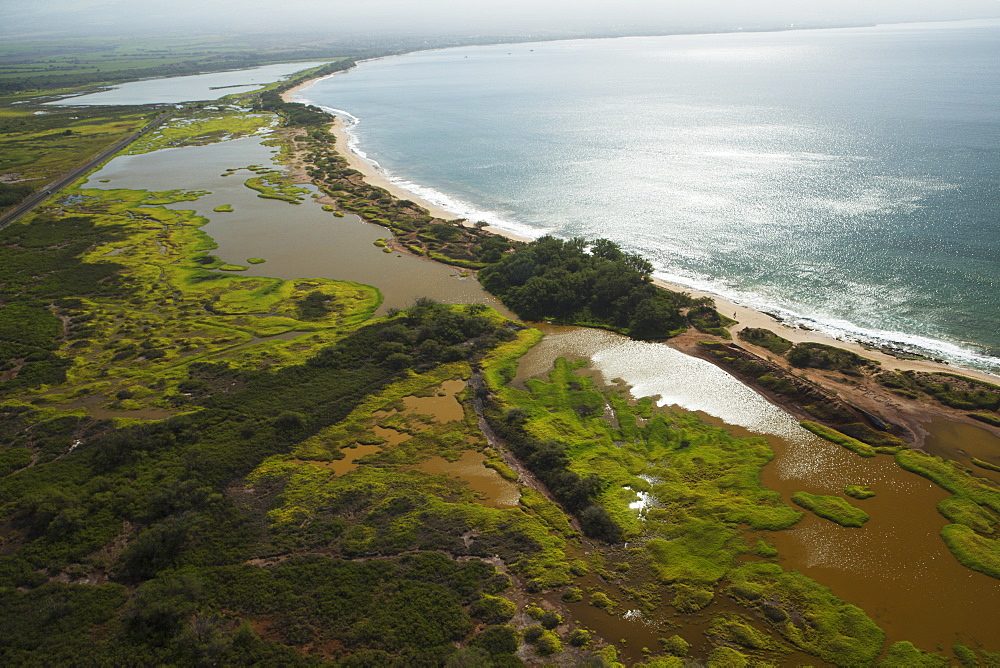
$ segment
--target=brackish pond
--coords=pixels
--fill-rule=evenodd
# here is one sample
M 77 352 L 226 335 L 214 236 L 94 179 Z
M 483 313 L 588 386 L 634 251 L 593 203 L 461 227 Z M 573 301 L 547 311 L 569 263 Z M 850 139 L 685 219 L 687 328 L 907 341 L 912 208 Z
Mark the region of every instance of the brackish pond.
M 277 64 L 246 69 L 186 76 L 150 79 L 131 82 L 100 92 L 70 97 L 48 103 L 52 105 L 127 105 L 170 104 L 202 100 L 215 100 L 234 93 L 253 91 L 293 73 L 325 64 L 321 61 Z
M 660 395 L 659 405 L 697 412 L 706 420 L 725 427 L 739 436 L 765 436 L 775 452 L 775 459 L 763 469 L 761 480 L 766 487 L 780 492 L 788 503 L 793 492 L 842 495 L 845 484 L 869 485 L 877 496 L 864 501 L 849 500 L 872 516 L 863 528 L 845 528 L 808 513 L 793 529 L 767 533 L 766 539 L 778 547 L 783 568 L 801 571 L 831 589 L 838 596 L 863 608 L 887 633 L 889 642 L 908 640 L 927 651 L 950 647 L 957 638 L 970 645 L 977 640 L 991 645 L 996 639 L 995 615 L 983 613 L 1000 609 L 1000 582 L 960 565 L 937 534 L 947 522 L 934 508 L 948 493 L 921 477 L 899 468 L 890 455 L 865 460 L 800 428 L 794 418 L 716 366 L 661 344 L 638 342 L 598 329 L 542 327 L 547 337 L 523 358 L 515 384 L 548 371 L 556 358 L 587 359 L 605 382 L 624 381 L 636 397 Z M 938 428 L 937 438 L 949 438 L 945 430 Z
M 202 228 L 219 246 L 212 252 L 226 262 L 245 266 L 249 257 L 263 257 L 267 263 L 250 266 L 242 275 L 275 277 L 283 279 L 324 278 L 354 281 L 374 286 L 382 292 L 384 299 L 379 314 L 391 308 L 407 308 L 417 298 L 429 296 L 446 303 L 483 303 L 511 315 L 496 299 L 484 291 L 475 278 L 464 276 L 461 270 L 408 255 L 384 252 L 373 242 L 392 235 L 388 229 L 366 222 L 351 213 L 340 219 L 325 211 L 310 197 L 300 204 L 261 198 L 243 182 L 254 174 L 244 170 L 222 177 L 224 170 L 255 165 L 272 167 L 274 150 L 262 144 L 258 136 L 208 145 L 169 149 L 115 158 L 86 182 L 87 188 L 168 190 L 175 189 L 211 191 L 196 201 L 170 205 L 174 209 L 192 210 L 211 221 Z M 218 213 L 212 209 L 225 203 L 233 206 L 233 213 Z

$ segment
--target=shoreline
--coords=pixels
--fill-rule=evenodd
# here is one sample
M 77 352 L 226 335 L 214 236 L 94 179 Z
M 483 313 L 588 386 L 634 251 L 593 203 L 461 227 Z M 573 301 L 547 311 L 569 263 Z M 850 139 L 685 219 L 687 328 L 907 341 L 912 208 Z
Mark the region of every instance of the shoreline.
M 695 289 L 654 277 L 653 284 L 664 289 L 713 299 L 717 310 L 724 315 L 735 314 L 737 323 L 727 329 L 733 334 L 734 342 L 741 343 L 735 333 L 747 327 L 768 329 L 795 343 L 820 343 L 846 349 L 868 359 L 878 362 L 884 369 L 933 373 L 940 372 L 961 375 L 985 382 L 1000 385 L 1000 375 L 980 370 L 927 359 L 906 360 L 862 345 L 853 341 L 843 340 L 815 330 L 804 329 L 786 324 L 763 312 L 730 300 L 714 293 Z M 349 166 L 362 174 L 365 181 L 374 186 L 383 188 L 398 198 L 409 200 L 428 210 L 431 215 L 444 220 L 461 219 L 460 215 L 430 203 L 419 196 L 390 181 L 369 161 L 353 151 L 345 123 L 340 117 L 330 113 L 332 120 L 330 131 L 337 139 L 336 151 L 347 160 Z M 294 98 L 317 82 L 343 72 L 331 74 L 304 81 L 281 93 L 281 98 L 287 102 L 302 101 L 305 97 Z M 515 241 L 527 242 L 532 240 L 498 227 L 488 226 L 484 230 Z M 465 226 L 471 226 L 467 220 Z

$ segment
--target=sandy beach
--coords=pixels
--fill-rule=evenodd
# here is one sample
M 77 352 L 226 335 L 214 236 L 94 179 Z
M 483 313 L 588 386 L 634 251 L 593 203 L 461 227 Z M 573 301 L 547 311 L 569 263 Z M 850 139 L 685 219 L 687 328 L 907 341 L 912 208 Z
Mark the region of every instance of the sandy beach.
M 795 343 L 813 342 L 837 346 L 878 362 L 886 369 L 956 373 L 987 382 L 1000 384 L 1000 376 L 974 369 L 953 366 L 929 360 L 904 360 L 863 346 L 854 342 L 840 340 L 816 331 L 789 326 L 762 312 L 736 303 L 714 294 L 655 279 L 654 284 L 669 290 L 688 293 L 696 297 L 707 296 L 713 299 L 720 313 L 739 321 L 729 329 L 734 334 L 744 328 L 766 328 Z M 453 220 L 461 216 L 430 203 L 411 192 L 389 181 L 373 164 L 350 149 L 350 140 L 343 120 L 335 116 L 330 131 L 337 139 L 338 152 L 345 158 L 350 166 L 363 174 L 365 181 L 374 186 L 384 188 L 398 198 L 410 200 L 427 209 L 431 215 L 446 220 Z M 301 92 L 326 76 L 304 82 L 284 92 L 281 98 L 287 102 L 307 102 Z M 518 241 L 530 240 L 505 230 L 490 226 L 485 229 L 491 232 Z
M 445 220 L 455 220 L 463 216 L 438 206 L 388 180 L 372 163 L 350 149 L 350 137 L 345 123 L 341 118 L 334 116 L 330 132 L 336 137 L 338 151 L 346 160 L 350 167 L 362 173 L 365 181 L 371 185 L 385 189 L 397 198 L 411 201 L 426 209 L 430 215 Z M 287 102 L 309 102 L 301 94 L 304 89 L 327 77 L 322 77 L 304 82 L 284 92 L 281 98 Z M 519 241 L 528 241 L 528 239 L 509 232 L 492 227 L 486 227 L 488 231 Z M 469 225 L 475 222 L 470 220 Z

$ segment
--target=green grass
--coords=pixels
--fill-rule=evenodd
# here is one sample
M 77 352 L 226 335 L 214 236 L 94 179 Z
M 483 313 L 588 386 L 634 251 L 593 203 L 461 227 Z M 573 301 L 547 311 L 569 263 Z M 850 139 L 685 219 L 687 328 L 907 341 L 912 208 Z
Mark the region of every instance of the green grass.
M 258 257 L 247 258 L 247 262 L 252 265 L 261 264 L 266 262 L 266 259 Z
M 987 510 L 974 502 L 959 496 L 950 496 L 937 504 L 938 511 L 952 523 L 966 525 L 981 534 L 995 534 L 998 518 Z
M 996 427 L 1000 427 L 1000 417 L 995 415 L 976 413 L 972 413 L 968 416 L 976 420 Z
M 973 457 L 972 457 L 970 461 L 974 465 L 981 468 L 992 471 L 996 472 L 1000 472 L 1000 465 L 995 464 Z
M 55 109 L 47 110 L 45 115 L 36 116 L 30 107 L 0 109 L 0 173 L 14 174 L 26 184 L 36 190 L 89 159 L 115 142 L 140 129 L 153 115 L 133 108 L 65 111 Z
M 282 175 L 271 173 L 249 178 L 245 182 L 245 186 L 259 192 L 258 197 L 269 199 L 275 199 L 299 205 L 303 200 L 302 195 L 309 193 L 307 189 L 298 187 L 293 185 L 290 178 Z
M 853 506 L 841 497 L 833 495 L 815 495 L 805 492 L 797 492 L 792 495 L 792 501 L 798 505 L 811 511 L 818 516 L 836 523 L 844 527 L 861 527 L 869 519 L 869 515 L 864 511 Z
M 140 154 L 168 148 L 203 145 L 255 134 L 275 121 L 272 115 L 251 113 L 242 110 L 221 114 L 217 111 L 192 108 L 188 108 L 178 113 L 168 122 L 137 140 L 128 149 L 129 154 Z
M 783 570 L 778 564 L 746 563 L 733 570 L 729 576 L 730 585 L 726 591 L 738 603 L 757 612 L 761 618 L 797 648 L 837 666 L 860 666 L 871 665 L 882 650 L 885 634 L 862 610 L 839 599 L 826 588 L 798 572 Z
M 801 368 L 816 368 L 834 370 L 856 376 L 862 369 L 876 367 L 878 363 L 841 348 L 819 343 L 801 343 L 795 345 L 787 354 L 787 358 L 793 366 Z
M 860 485 L 848 485 L 843 489 L 846 495 L 856 499 L 862 500 L 874 497 L 876 493 L 866 486 Z
M 816 435 L 827 440 L 843 447 L 862 457 L 873 457 L 877 454 L 875 448 L 852 437 L 842 433 L 836 430 L 811 421 L 801 421 L 800 425 Z
M 907 371 L 903 372 L 884 372 L 875 377 L 883 385 L 906 396 L 917 397 L 926 395 L 949 407 L 966 411 L 995 411 L 1000 409 L 1000 386 L 982 381 L 945 372 L 926 373 L 922 372 Z M 989 418 L 985 422 L 992 424 L 989 413 L 981 413 Z
M 778 355 L 783 355 L 789 351 L 793 345 L 791 341 L 780 336 L 770 330 L 762 328 L 744 328 L 738 332 L 739 338 L 747 342 L 764 348 Z
M 982 479 L 972 476 L 959 464 L 913 450 L 900 450 L 895 456 L 897 462 L 902 468 L 927 478 L 949 492 L 983 506 L 1000 515 L 1000 490 Z
M 213 211 L 218 212 L 233 212 L 234 210 L 232 205 L 228 204 L 224 204 L 213 208 Z
M 962 524 L 949 524 L 942 528 L 941 535 L 946 544 L 961 564 L 967 567 L 995 578 L 1000 579 L 1000 540 L 985 537 L 978 534 L 971 528 Z
M 947 659 L 939 655 L 922 651 L 907 641 L 900 641 L 891 645 L 884 659 L 878 663 L 878 668 L 943 668 L 951 664 Z

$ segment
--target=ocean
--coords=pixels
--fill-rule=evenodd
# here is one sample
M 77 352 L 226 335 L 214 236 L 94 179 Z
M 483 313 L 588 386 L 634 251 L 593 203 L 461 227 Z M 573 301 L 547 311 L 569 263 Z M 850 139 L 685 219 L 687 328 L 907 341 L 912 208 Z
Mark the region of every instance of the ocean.
M 890 343 L 962 365 L 1000 371 L 1000 20 L 891 25 L 860 28 L 578 40 L 446 49 L 366 61 L 353 70 L 323 79 L 299 94 L 301 99 L 335 111 L 351 122 L 355 147 L 400 184 L 435 204 L 523 235 L 607 237 L 653 261 L 658 277 L 696 289 L 705 290 L 838 337 L 875 344 Z

